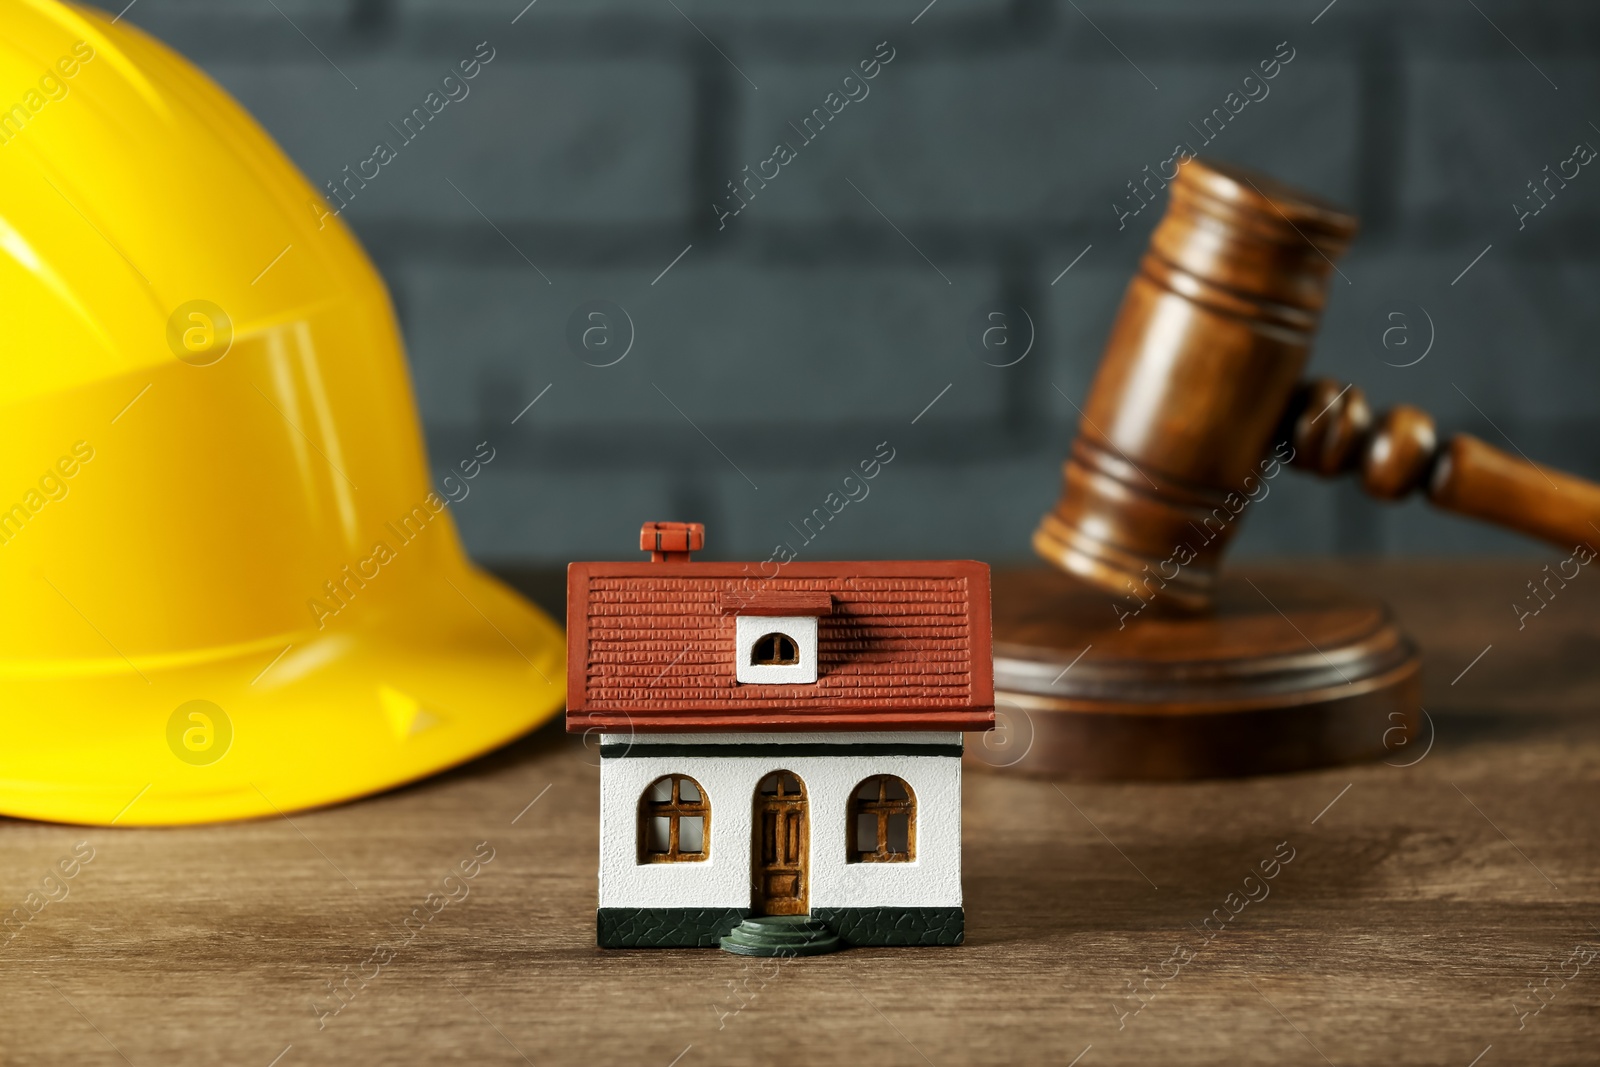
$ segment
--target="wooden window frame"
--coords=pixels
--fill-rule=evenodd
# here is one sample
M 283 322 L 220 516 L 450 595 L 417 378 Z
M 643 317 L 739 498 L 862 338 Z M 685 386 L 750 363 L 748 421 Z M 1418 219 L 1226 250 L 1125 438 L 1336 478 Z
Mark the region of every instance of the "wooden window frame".
M 750 666 L 794 666 L 799 664 L 801 659 L 800 644 L 793 636 L 781 631 L 773 631 L 757 637 L 751 646 Z M 785 660 L 758 660 L 756 656 L 761 644 L 769 640 L 774 640 L 774 652 L 779 649 L 777 641 L 785 641 L 793 653 L 793 658 Z
M 699 782 L 690 776 L 676 773 L 659 776 L 651 781 L 640 795 L 637 828 L 639 864 L 689 862 L 703 862 L 709 858 L 711 847 L 711 808 L 707 792 Z M 695 853 L 679 852 L 679 821 L 686 817 L 702 818 L 702 851 Z M 649 849 L 651 822 L 653 818 L 668 818 L 668 848 L 666 852 L 654 852 Z M 670 799 L 663 801 L 650 800 L 650 793 L 662 780 L 671 780 Z M 681 800 L 681 786 L 684 781 L 690 783 L 700 796 L 698 801 Z
M 847 863 L 889 863 L 914 862 L 916 854 L 916 796 L 908 782 L 896 775 L 882 774 L 868 777 L 857 783 L 851 790 L 847 810 Z M 907 843 L 905 853 L 888 851 L 888 823 L 891 815 L 902 814 L 907 815 Z M 863 814 L 876 816 L 877 829 L 875 847 L 870 850 L 859 848 L 857 838 L 858 817 Z M 889 780 L 897 781 L 906 793 L 905 799 L 890 799 L 885 795 Z M 858 793 L 870 783 L 876 783 L 877 799 L 860 799 Z

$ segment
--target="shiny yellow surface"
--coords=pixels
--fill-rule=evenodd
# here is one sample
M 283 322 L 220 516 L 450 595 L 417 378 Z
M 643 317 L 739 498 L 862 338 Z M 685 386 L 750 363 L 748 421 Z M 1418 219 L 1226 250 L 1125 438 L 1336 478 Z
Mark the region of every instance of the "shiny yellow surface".
M 493 748 L 549 717 L 563 704 L 563 637 L 554 622 L 466 562 L 448 508 L 431 487 L 398 332 L 383 284 L 353 237 L 255 122 L 199 70 L 125 22 L 42 0 L 0 2 L 0 519 L 0 814 L 98 825 L 185 823 L 266 815 L 334 802 L 418 778 Z

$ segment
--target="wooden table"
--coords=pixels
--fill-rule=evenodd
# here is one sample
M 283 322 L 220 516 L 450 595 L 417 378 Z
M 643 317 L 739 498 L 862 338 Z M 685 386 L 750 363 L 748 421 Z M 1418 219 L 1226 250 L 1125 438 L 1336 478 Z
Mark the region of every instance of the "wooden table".
M 1600 1061 L 1600 954 L 1600 882 L 1600 575 L 1583 573 L 1520 632 L 1511 605 L 1545 561 L 1531 562 L 1305 566 L 1390 598 L 1426 653 L 1425 705 L 1437 730 L 1432 750 L 1398 751 L 1389 762 L 1264 779 L 1153 785 L 1058 785 L 971 772 L 966 783 L 967 944 L 955 949 L 858 949 L 814 959 L 748 961 L 710 950 L 599 952 L 594 943 L 597 783 L 596 756 L 553 727 L 435 780 L 340 808 L 253 823 L 166 830 L 78 828 L 0 820 L 0 906 L 8 911 L 84 840 L 94 856 L 9 944 L 0 946 L 0 1063 L 470 1063 L 701 1064 L 1244 1063 L 1592 1064 Z M 457 895 L 408 941 L 402 924 L 431 892 Z M 474 852 L 494 855 L 469 881 L 444 882 Z M 364 973 L 338 1014 L 328 983 Z M 1257 865 L 1293 852 L 1268 882 Z

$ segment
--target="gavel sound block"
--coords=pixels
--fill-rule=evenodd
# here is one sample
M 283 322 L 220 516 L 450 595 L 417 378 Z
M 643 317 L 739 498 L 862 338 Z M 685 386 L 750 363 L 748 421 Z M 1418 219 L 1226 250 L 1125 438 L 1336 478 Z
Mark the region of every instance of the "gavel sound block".
M 1428 415 L 1404 405 L 1375 420 L 1358 388 L 1300 380 L 1336 261 L 1355 234 L 1356 219 L 1326 202 L 1242 169 L 1191 160 L 1171 184 L 1169 205 L 1126 295 L 1064 467 L 1064 494 L 1034 534 L 1034 548 L 1059 571 L 999 574 L 994 583 L 995 675 L 1002 729 L 987 743 L 1012 748 L 972 752 L 972 762 L 1021 772 L 1091 778 L 1177 778 L 1281 771 L 1375 757 L 1411 738 L 1418 731 L 1419 657 L 1381 602 L 1295 580 L 1252 581 L 1219 575 L 1219 564 L 1243 517 L 1287 465 L 1327 475 L 1357 470 L 1368 493 L 1389 500 L 1420 489 L 1439 506 L 1548 539 L 1565 549 L 1600 537 L 1600 487 L 1514 457 L 1462 434 L 1441 445 Z

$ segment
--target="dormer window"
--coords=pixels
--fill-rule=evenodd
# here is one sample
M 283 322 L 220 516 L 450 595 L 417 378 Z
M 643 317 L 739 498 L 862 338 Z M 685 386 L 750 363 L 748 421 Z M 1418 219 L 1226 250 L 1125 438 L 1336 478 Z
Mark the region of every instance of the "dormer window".
M 735 616 L 735 646 L 736 681 L 743 684 L 795 685 L 816 683 L 818 677 L 818 618 L 832 614 L 832 598 L 828 593 L 763 591 L 751 594 L 724 594 L 723 610 Z
M 782 633 L 768 633 L 756 639 L 751 650 L 750 664 L 754 666 L 780 666 L 797 665 L 799 661 L 798 646 L 790 636 Z
M 781 617 L 740 615 L 736 619 L 735 633 L 736 681 L 745 684 L 808 684 L 817 681 L 817 642 L 818 620 L 816 616 L 789 616 Z

